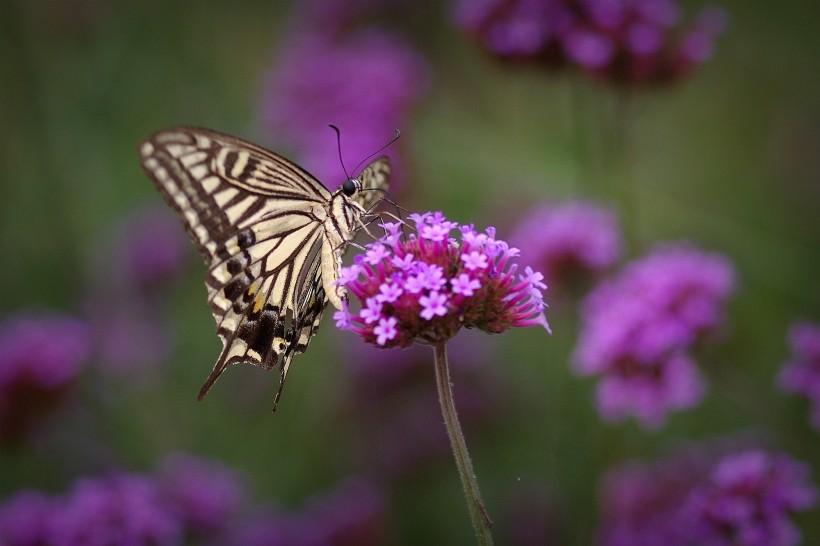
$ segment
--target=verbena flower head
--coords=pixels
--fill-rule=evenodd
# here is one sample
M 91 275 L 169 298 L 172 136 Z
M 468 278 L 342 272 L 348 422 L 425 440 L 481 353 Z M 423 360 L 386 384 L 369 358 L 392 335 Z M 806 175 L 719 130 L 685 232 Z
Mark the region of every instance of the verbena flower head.
M 556 283 L 562 285 L 570 283 L 576 275 L 602 273 L 613 266 L 621 256 L 623 243 L 616 216 L 612 211 L 587 203 L 578 201 L 559 204 L 543 204 L 530 211 L 518 225 L 509 239 L 522 250 L 522 259 L 544 274 L 545 280 L 554 290 Z
M 778 376 L 779 385 L 783 390 L 805 396 L 811 402 L 810 423 L 815 429 L 820 431 L 820 324 L 801 322 L 793 325 L 789 330 L 788 337 L 792 356 L 784 365 Z
M 694 544 L 708 546 L 792 546 L 799 542 L 799 534 L 789 518 L 795 513 L 809 508 L 816 504 L 818 492 L 809 479 L 808 467 L 784 454 L 767 452 L 757 448 L 736 449 L 722 453 L 696 445 L 696 449 L 677 453 L 670 458 L 649 463 L 634 462 L 622 465 L 606 475 L 601 491 L 603 514 L 598 543 L 604 546 L 690 546 Z
M 472 225 L 462 225 L 449 221 L 440 212 L 410 215 L 416 229 L 415 233 L 403 234 L 399 223 L 384 224 L 385 235 L 367 246 L 365 255 L 358 255 L 353 266 L 342 268 L 338 282 L 359 300 L 362 308 L 356 314 L 346 307 L 334 315 L 339 328 L 353 331 L 369 342 L 381 347 L 405 347 L 416 341 L 433 344 L 451 339 L 462 327 L 479 329 L 489 333 L 501 333 L 509 328 L 538 325 L 550 330 L 545 317 L 542 290 L 546 289 L 542 275 L 527 267 L 522 274 L 513 262 L 520 252 L 495 236 L 493 227 L 479 233 Z
M 658 246 L 645 257 L 630 264 L 614 278 L 599 285 L 584 301 L 581 314 L 581 328 L 574 355 L 574 368 L 580 375 L 594 375 L 602 377 L 597 390 L 598 410 L 606 420 L 618 421 L 634 414 L 645 427 L 656 428 L 664 424 L 667 411 L 690 407 L 699 402 L 705 387 L 688 352 L 695 342 L 716 330 L 722 322 L 724 303 L 734 288 L 734 273 L 730 262 L 722 256 L 703 252 L 690 245 L 681 243 Z
M 502 59 L 543 63 L 549 66 L 574 66 L 607 82 L 633 84 L 668 82 L 679 78 L 710 57 L 714 41 L 723 31 L 726 24 L 726 14 L 715 6 L 699 11 L 690 27 L 680 28 L 682 6 L 676 0 L 636 0 L 629 2 L 615 2 L 604 0 L 460 0 L 455 13 L 457 24 L 474 36 L 487 51 Z

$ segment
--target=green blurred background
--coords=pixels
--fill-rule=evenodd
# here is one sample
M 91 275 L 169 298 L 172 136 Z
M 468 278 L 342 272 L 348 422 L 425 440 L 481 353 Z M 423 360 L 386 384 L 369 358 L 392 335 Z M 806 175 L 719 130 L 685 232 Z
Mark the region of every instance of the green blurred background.
M 812 2 L 723 1 L 732 21 L 711 60 L 678 86 L 635 93 L 629 100 L 629 168 L 606 156 L 617 101 L 612 91 L 582 78 L 505 67 L 482 56 L 449 21 L 444 5 L 420 2 L 413 16 L 393 24 L 418 44 L 433 68 L 431 89 L 402 130 L 410 171 L 400 204 L 414 210 L 443 210 L 454 220 L 508 228 L 531 201 L 589 196 L 620 203 L 631 240 L 628 255 L 639 255 L 654 241 L 686 238 L 733 259 L 740 287 L 730 307 L 730 336 L 707 354 L 717 369 L 706 401 L 694 410 L 675 414 L 661 432 L 647 432 L 633 424 L 603 425 L 591 405 L 593 382 L 575 377 L 567 367 L 578 320 L 571 304 L 559 302 L 548 315 L 555 335 L 519 330 L 496 339 L 496 389 L 505 395 L 488 428 L 467 436 L 490 514 L 503 512 L 506 495 L 520 483 L 548 490 L 561 524 L 559 544 L 590 544 L 597 516 L 597 481 L 605 470 L 623 459 L 657 456 L 677 441 L 752 431 L 813 466 L 815 481 L 820 474 L 820 437 L 807 426 L 807 403 L 777 391 L 773 378 L 787 354 L 785 331 L 794 319 L 820 320 L 820 36 L 820 11 Z M 136 143 L 156 129 L 183 124 L 211 127 L 269 145 L 257 119 L 262 81 L 295 7 L 283 2 L 104 2 L 100 0 L 0 1 L 0 308 L 5 314 L 35 306 L 74 312 L 81 308 L 111 232 L 134 208 L 161 201 L 138 166 Z M 94 472 L 102 459 L 136 471 L 150 469 L 159 455 L 175 449 L 215 457 L 253 477 L 255 497 L 292 506 L 351 472 L 346 443 L 359 432 L 355 411 L 338 418 L 346 380 L 338 349 L 352 344 L 327 319 L 308 353 L 296 359 L 279 412 L 269 415 L 277 377 L 249 367 L 230 369 L 202 404 L 194 396 L 219 350 L 201 281 L 204 271 L 192 253 L 185 279 L 166 294 L 175 330 L 174 352 L 155 381 L 139 389 L 92 377 L 82 383 L 81 398 L 53 422 L 49 438 L 0 456 L 0 498 L 23 486 L 59 491 L 77 475 Z M 385 484 L 390 490 L 391 533 L 399 544 L 469 544 L 472 539 L 455 469 L 446 457 L 416 479 Z M 799 519 L 806 545 L 820 543 L 820 521 L 815 510 Z M 627 204 L 618 185 L 624 171 L 631 181 Z

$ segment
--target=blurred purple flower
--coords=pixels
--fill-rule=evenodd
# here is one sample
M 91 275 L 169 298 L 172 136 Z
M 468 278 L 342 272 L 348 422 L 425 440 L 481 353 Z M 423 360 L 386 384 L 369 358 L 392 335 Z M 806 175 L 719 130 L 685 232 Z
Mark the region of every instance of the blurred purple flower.
M 705 253 L 688 244 L 669 244 L 656 247 L 646 256 L 628 265 L 614 278 L 599 285 L 584 300 L 581 313 L 581 328 L 573 359 L 574 368 L 579 374 L 601 376 L 597 394 L 599 411 L 606 420 L 617 421 L 634 414 L 645 428 L 656 428 L 664 424 L 667 411 L 693 407 L 701 399 L 703 384 L 692 360 L 686 353 L 696 341 L 715 331 L 722 321 L 724 303 L 734 289 L 734 273 L 730 262 L 720 255 Z
M 183 528 L 172 505 L 163 495 L 156 482 L 149 477 L 132 474 L 118 474 L 103 478 L 86 478 L 78 480 L 68 494 L 56 503 L 51 522 L 51 539 L 47 544 L 55 546 L 159 546 L 181 544 Z
M 6 317 L 0 325 L 0 445 L 22 440 L 33 425 L 44 417 L 56 407 L 87 363 L 91 349 L 91 341 L 88 327 L 80 321 L 71 317 L 47 313 L 43 314 L 25 313 Z
M 161 466 L 158 478 L 159 485 L 162 493 L 176 509 L 183 524 L 188 531 L 203 536 L 207 536 L 224 529 L 239 512 L 245 501 L 245 493 L 236 474 L 218 461 L 212 461 L 180 453 L 167 456 Z
M 382 347 L 405 347 L 416 341 L 438 343 L 450 339 L 462 328 L 476 328 L 489 333 L 500 333 L 511 327 L 541 326 L 549 331 L 544 311 L 542 275 L 527 267 L 524 273 L 516 275 L 517 265 L 511 263 L 520 252 L 503 241 L 495 239 L 494 227 L 480 234 L 471 226 L 447 221 L 440 212 L 409 215 L 418 231 L 404 237 L 398 234 L 400 224 L 384 224 L 385 235 L 367 246 L 368 254 L 356 258 L 354 265 L 341 270 L 339 283 L 359 300 L 363 311 L 354 315 L 346 307 L 334 315 L 340 328 L 350 330 L 364 338 L 366 342 Z M 462 275 L 479 282 L 478 286 L 467 295 L 465 280 Z M 386 293 L 394 293 L 396 284 L 402 290 L 399 298 L 385 297 Z M 455 228 L 459 230 L 461 241 L 448 237 Z M 412 261 L 404 262 L 407 255 L 412 256 Z
M 340 128 L 343 157 L 355 161 L 362 160 L 386 144 L 404 124 L 411 106 L 421 98 L 428 88 L 429 70 L 421 55 L 395 35 L 380 31 L 365 31 L 335 40 L 319 33 L 307 32 L 288 41 L 280 61 L 271 69 L 262 102 L 262 118 L 269 133 L 279 140 L 286 134 L 288 140 L 282 144 L 294 147 L 299 162 L 321 180 L 330 181 L 340 179 L 344 174 L 339 163 L 336 136 L 327 126 L 332 123 Z M 398 157 L 392 157 L 394 165 L 401 163 Z
M 243 523 L 225 538 L 224 544 L 241 544 L 247 546 L 372 546 L 384 544 L 386 540 L 386 505 L 381 493 L 367 481 L 352 477 L 334 490 L 309 500 L 300 512 L 264 514 L 247 523 Z
M 602 514 L 597 543 L 603 546 L 689 546 L 685 539 L 686 529 L 681 529 L 679 512 L 690 490 L 708 470 L 711 463 L 699 449 L 678 453 L 667 459 L 648 463 L 635 461 L 622 464 L 604 475 L 599 492 L 602 508 Z
M 165 207 L 156 206 L 139 209 L 124 221 L 112 242 L 115 264 L 112 281 L 125 290 L 150 291 L 175 279 L 183 269 L 188 246 L 179 221 L 172 212 Z
M 792 357 L 783 366 L 778 376 L 779 385 L 783 390 L 805 396 L 811 403 L 810 420 L 811 424 L 815 429 L 820 430 L 820 325 L 811 323 L 801 322 L 791 326 L 788 335 Z
M 159 366 L 171 353 L 174 328 L 162 311 L 143 301 L 125 300 L 101 313 L 92 317 L 98 364 L 101 370 L 111 377 L 121 380 L 126 380 L 130 386 L 140 386 L 149 381 Z
M 437 404 L 432 371 L 429 366 L 429 349 L 414 345 L 404 350 L 384 352 L 373 346 L 357 343 L 349 349 L 349 363 L 352 384 L 349 389 L 349 413 L 342 418 L 357 419 L 361 431 L 350 444 L 364 472 L 379 479 L 410 476 L 439 461 L 447 461 L 452 454 L 444 428 L 426 426 L 441 419 L 441 411 Z M 486 426 L 501 404 L 495 368 L 491 365 L 496 355 L 490 339 L 475 332 L 466 331 L 448 344 L 449 362 L 460 380 L 454 384 L 454 395 L 459 407 L 459 417 L 468 433 Z
M 799 534 L 789 519 L 792 514 L 809 508 L 816 503 L 818 491 L 809 481 L 808 467 L 783 454 L 770 453 L 752 448 L 723 454 L 709 453 L 701 448 L 650 464 L 630 463 L 610 472 L 605 478 L 601 492 L 603 515 L 598 542 L 604 546 L 690 546 L 694 544 L 710 546 L 792 546 L 798 542 Z
M 137 209 L 124 219 L 92 265 L 93 271 L 86 308 L 95 341 L 96 359 L 104 372 L 135 385 L 142 385 L 171 351 L 173 329 L 166 316 L 166 288 L 182 276 L 190 246 L 185 240 L 185 236 L 175 215 L 165 207 L 154 206 Z
M 715 39 L 725 30 L 727 17 L 724 11 L 715 7 L 704 8 L 696 16 L 693 24 L 684 29 L 679 26 L 681 8 L 676 0 L 636 0 L 629 2 L 614 2 L 606 0 L 461 0 L 456 4 L 455 15 L 456 23 L 483 45 L 492 54 L 505 60 L 538 62 L 550 66 L 574 65 L 605 81 L 622 84 L 662 83 L 680 79 L 695 66 L 709 59 Z
M 757 450 L 751 450 L 727 456 L 717 463 L 705 481 L 691 492 L 682 510 L 683 524 L 690 530 L 692 542 L 709 546 L 793 546 L 800 542 L 800 533 L 788 518 L 795 512 L 806 510 L 817 503 L 818 491 L 809 483 L 809 467 L 783 454 L 776 455 Z
M 55 507 L 53 501 L 43 493 L 31 490 L 24 490 L 16 493 L 5 501 L 0 507 L 0 546 L 47 546 L 49 537 L 49 523 Z
M 522 250 L 522 260 L 544 274 L 545 280 L 552 290 L 571 283 L 577 276 L 587 274 L 593 276 L 603 273 L 614 265 L 621 256 L 623 243 L 616 215 L 609 210 L 582 202 L 569 202 L 555 205 L 547 204 L 536 207 L 523 218 L 512 233 L 510 241 Z

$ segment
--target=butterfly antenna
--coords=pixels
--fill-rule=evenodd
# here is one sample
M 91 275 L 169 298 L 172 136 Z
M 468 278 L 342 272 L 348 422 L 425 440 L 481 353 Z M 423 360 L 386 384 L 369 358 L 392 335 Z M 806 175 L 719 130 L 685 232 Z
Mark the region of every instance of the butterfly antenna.
M 341 148 L 341 141 L 340 130 L 337 126 L 333 124 L 329 124 L 329 127 L 336 133 L 337 141 L 337 147 L 340 163 L 346 178 L 346 180 L 351 178 L 344 164 L 342 151 Z
M 400 129 L 396 129 L 396 133 L 392 139 L 384 145 L 374 152 L 369 155 L 357 165 L 353 172 L 355 172 L 365 163 L 391 145 L 397 140 L 398 140 L 401 135 Z

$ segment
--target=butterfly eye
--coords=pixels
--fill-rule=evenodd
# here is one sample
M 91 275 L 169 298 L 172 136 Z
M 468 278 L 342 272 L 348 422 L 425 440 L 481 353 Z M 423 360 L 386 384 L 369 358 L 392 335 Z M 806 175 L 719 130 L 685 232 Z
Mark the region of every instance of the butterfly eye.
M 342 188 L 344 194 L 349 197 L 353 195 L 356 191 L 358 186 L 353 179 L 348 179 L 343 183 Z

